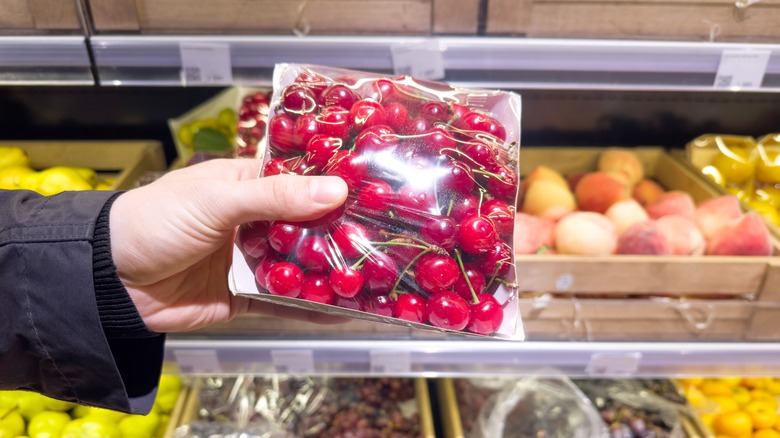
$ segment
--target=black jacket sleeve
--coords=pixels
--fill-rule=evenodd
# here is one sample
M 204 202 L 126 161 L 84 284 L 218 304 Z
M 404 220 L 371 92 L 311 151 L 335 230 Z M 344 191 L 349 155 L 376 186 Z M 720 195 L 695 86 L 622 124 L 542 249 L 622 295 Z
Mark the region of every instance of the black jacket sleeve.
M 147 413 L 152 407 L 163 359 L 164 336 L 147 330 L 116 274 L 110 255 L 108 220 L 110 206 L 117 192 L 67 192 L 51 197 L 42 197 L 30 191 L 0 191 L 0 389 L 30 389 L 58 399 L 136 413 Z

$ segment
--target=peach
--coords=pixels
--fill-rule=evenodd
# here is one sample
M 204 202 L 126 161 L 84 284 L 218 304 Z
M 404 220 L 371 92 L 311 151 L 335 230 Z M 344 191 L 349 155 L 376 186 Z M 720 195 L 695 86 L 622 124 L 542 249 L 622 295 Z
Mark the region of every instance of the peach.
M 659 196 L 666 191 L 656 182 L 648 179 L 641 179 L 634 187 L 632 194 L 633 198 L 637 200 L 642 205 L 646 205 L 655 201 Z
M 655 219 L 670 215 L 676 215 L 685 217 L 694 220 L 696 207 L 692 197 L 688 193 L 681 191 L 670 191 L 662 194 L 654 201 L 646 205 L 646 209 L 650 218 Z
M 598 170 L 607 173 L 612 172 L 625 174 L 628 177 L 631 187 L 644 178 L 644 168 L 637 155 L 633 151 L 617 148 L 609 148 L 602 152 L 599 158 L 598 165 Z
M 556 183 L 568 187 L 568 181 L 557 171 L 545 166 L 538 166 L 524 178 L 521 184 L 522 187 L 527 188 L 537 181 L 547 181 Z
M 704 253 L 706 243 L 703 235 L 692 220 L 682 216 L 670 215 L 656 220 L 656 225 L 665 236 L 672 246 L 672 255 L 700 255 Z
M 649 217 L 644 209 L 636 200 L 630 199 L 625 199 L 614 204 L 606 211 L 605 216 L 612 222 L 615 227 L 618 237 L 631 226 L 636 223 L 649 220 Z
M 629 188 L 624 179 L 602 172 L 594 172 L 584 176 L 577 185 L 575 195 L 578 205 L 581 210 L 603 213 L 611 206 L 618 201 L 628 198 L 629 192 Z
M 771 238 L 765 224 L 757 213 L 751 211 L 732 221 L 727 225 L 719 229 L 708 242 L 707 255 L 736 256 L 770 256 L 773 251 Z
M 567 181 L 570 188 L 573 192 L 575 191 L 577 186 L 580 181 L 587 173 L 574 173 L 576 174 L 572 174 L 567 177 Z
M 547 180 L 537 180 L 527 190 L 524 196 L 522 211 L 536 216 L 556 220 L 573 211 L 577 208 L 574 196 L 569 189 L 567 185 L 561 185 L 555 182 Z
M 672 246 L 666 236 L 656 224 L 654 221 L 645 221 L 634 224 L 623 233 L 618 240 L 617 253 L 627 255 L 672 255 Z
M 722 228 L 741 216 L 742 212 L 738 198 L 733 195 L 725 195 L 706 200 L 699 204 L 695 212 L 695 221 L 700 230 L 708 240 Z
M 514 244 L 514 252 L 517 254 L 533 254 L 545 247 L 551 248 L 554 244 L 554 233 L 555 223 L 553 220 L 537 217 L 523 213 L 517 213 L 515 219 Z
M 555 230 L 555 238 L 556 250 L 561 254 L 585 255 L 590 256 L 609 255 L 614 253 L 617 242 L 617 237 L 614 226 L 606 217 L 600 214 L 591 212 L 574 212 L 562 218 L 557 224 Z

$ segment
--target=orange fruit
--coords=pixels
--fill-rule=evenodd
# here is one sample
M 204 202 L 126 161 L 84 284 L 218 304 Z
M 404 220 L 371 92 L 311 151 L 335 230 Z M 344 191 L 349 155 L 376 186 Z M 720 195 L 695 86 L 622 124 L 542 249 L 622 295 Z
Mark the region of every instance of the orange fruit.
M 755 389 L 750 392 L 751 397 L 751 401 L 762 401 L 768 403 L 773 409 L 777 410 L 778 406 L 778 401 L 776 397 L 770 393 L 764 390 L 760 389 Z
M 765 379 L 761 377 L 744 377 L 741 383 L 742 385 L 751 389 L 759 389 L 764 387 L 765 383 Z
M 725 396 L 727 397 L 733 395 L 732 387 L 725 383 L 724 382 L 710 379 L 706 379 L 699 387 L 699 390 L 707 397 L 721 396 Z
M 734 387 L 736 387 L 740 385 L 743 379 L 742 377 L 719 377 L 714 379 L 717 381 L 722 382 L 733 388 Z
M 775 396 L 780 395 L 780 381 L 779 381 L 775 379 L 768 379 L 765 383 L 765 390 Z
M 742 406 L 747 404 L 752 400 L 751 395 L 749 389 L 742 387 L 734 388 L 732 397 L 738 404 Z
M 759 429 L 765 429 L 773 427 L 776 422 L 776 408 L 773 407 L 768 403 L 764 401 L 753 401 L 744 406 L 744 411 L 750 415 L 754 428 Z
M 717 415 L 713 422 L 713 428 L 715 433 L 718 434 L 729 435 L 735 437 L 750 436 L 753 429 L 752 419 L 748 413 L 741 411 L 734 412 Z
M 711 401 L 716 403 L 718 407 L 716 412 L 720 414 L 724 413 L 728 413 L 738 411 L 740 408 L 738 404 L 734 399 L 730 397 L 720 396 L 709 397 Z
M 755 431 L 751 438 L 780 438 L 780 432 L 777 431 L 773 429 L 762 429 Z

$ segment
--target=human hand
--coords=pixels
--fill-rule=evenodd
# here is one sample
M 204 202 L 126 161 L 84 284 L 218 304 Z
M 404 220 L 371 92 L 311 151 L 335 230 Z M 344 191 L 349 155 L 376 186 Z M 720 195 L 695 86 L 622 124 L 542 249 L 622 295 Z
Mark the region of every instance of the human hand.
M 285 175 L 257 178 L 261 167 L 261 160 L 220 158 L 169 173 L 153 183 L 124 193 L 115 200 L 110 213 L 110 225 L 112 256 L 118 273 L 148 328 L 156 332 L 177 332 L 197 329 L 214 323 L 226 321 L 239 314 L 247 312 L 326 323 L 338 321 L 329 315 L 278 306 L 234 295 L 228 290 L 228 275 L 236 229 L 240 224 L 258 220 L 280 220 L 299 221 L 316 219 L 341 205 L 347 197 L 347 185 L 339 177 Z

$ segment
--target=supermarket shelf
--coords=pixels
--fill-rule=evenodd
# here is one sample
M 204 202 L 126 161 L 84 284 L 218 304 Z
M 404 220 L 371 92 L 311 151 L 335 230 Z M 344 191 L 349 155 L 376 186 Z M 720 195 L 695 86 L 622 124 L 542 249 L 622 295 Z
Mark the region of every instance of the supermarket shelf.
M 0 36 L 0 85 L 94 85 L 95 81 L 92 74 L 91 64 L 84 36 Z
M 771 52 L 769 62 L 762 85 L 757 91 L 780 92 L 780 45 L 770 44 L 553 39 L 500 38 L 489 37 L 435 37 L 441 49 L 447 82 L 477 87 L 523 89 L 575 89 L 712 91 L 717 70 L 724 50 L 767 50 Z M 223 36 L 95 36 L 90 40 L 101 85 L 142 85 L 181 86 L 181 67 L 180 44 L 185 43 L 227 45 L 230 50 L 234 83 L 245 85 L 270 85 L 273 65 L 278 62 L 306 63 L 383 72 L 393 72 L 392 48 L 398 45 L 430 42 L 432 38 L 414 37 L 365 37 Z
M 179 365 L 183 374 L 266 374 L 281 373 L 343 375 L 403 375 L 428 377 L 474 375 L 522 375 L 561 372 L 573 377 L 602 376 L 620 377 L 625 376 L 647 377 L 670 376 L 780 375 L 780 343 L 693 343 L 521 342 L 451 339 L 422 340 L 413 339 L 371 340 L 329 339 L 244 340 L 218 339 L 197 340 L 170 338 L 167 343 L 166 360 Z

